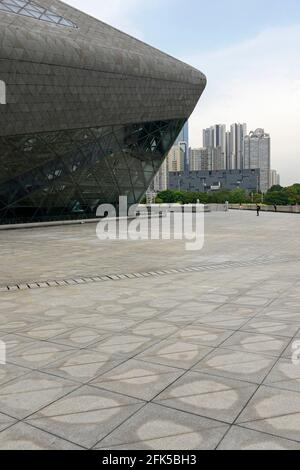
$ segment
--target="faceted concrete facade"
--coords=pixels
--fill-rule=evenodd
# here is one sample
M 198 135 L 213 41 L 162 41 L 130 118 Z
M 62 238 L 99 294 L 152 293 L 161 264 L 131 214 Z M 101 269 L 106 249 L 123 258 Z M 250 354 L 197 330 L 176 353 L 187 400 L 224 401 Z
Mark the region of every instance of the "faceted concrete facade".
M 139 202 L 185 122 L 192 112 L 205 87 L 205 76 L 193 68 L 111 27 L 56 0 L 19 1 L 23 6 L 18 12 L 13 0 L 6 1 L 0 0 L 0 81 L 5 84 L 5 93 L 2 88 L 0 111 L 0 162 L 1 166 L 0 187 L 0 222 L 91 216 L 100 202 L 116 203 L 119 195 L 127 195 L 130 202 Z

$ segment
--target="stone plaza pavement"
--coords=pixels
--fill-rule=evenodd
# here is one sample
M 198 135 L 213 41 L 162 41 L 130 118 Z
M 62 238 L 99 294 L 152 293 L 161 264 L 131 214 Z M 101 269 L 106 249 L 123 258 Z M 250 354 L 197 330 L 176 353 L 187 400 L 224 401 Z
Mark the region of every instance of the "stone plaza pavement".
M 300 449 L 300 215 L 267 213 L 258 218 L 254 212 L 227 212 L 206 214 L 206 244 L 201 252 L 186 252 L 182 242 L 99 242 L 95 235 L 95 225 L 68 226 L 22 230 L 0 231 L 0 338 L 7 346 L 7 365 L 0 365 L 0 449 L 7 449 L 252 449 Z

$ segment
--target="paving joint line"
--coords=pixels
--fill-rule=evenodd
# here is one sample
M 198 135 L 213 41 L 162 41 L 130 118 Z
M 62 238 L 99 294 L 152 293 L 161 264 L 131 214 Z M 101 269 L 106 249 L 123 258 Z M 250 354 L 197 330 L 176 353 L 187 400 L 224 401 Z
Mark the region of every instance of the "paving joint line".
M 281 263 L 286 263 L 292 261 L 297 261 L 298 259 L 289 257 L 285 258 L 277 258 L 279 259 L 270 258 L 266 259 L 241 262 L 226 262 L 218 264 L 205 265 L 201 266 L 190 266 L 182 268 L 135 273 L 128 273 L 87 276 L 76 277 L 67 279 L 27 282 L 23 282 L 14 284 L 0 285 L 0 292 L 6 292 L 13 291 L 59 287 L 63 287 L 75 285 L 106 282 L 109 281 L 117 281 L 131 279 L 139 279 L 147 277 L 161 277 L 173 274 L 184 274 L 194 272 L 216 271 L 222 269 L 242 268 L 245 267 Z

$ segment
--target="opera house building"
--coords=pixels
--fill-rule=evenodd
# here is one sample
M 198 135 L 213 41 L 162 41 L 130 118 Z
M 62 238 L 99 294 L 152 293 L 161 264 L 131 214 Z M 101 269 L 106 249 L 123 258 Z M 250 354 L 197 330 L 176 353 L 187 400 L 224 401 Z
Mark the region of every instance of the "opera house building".
M 186 121 L 194 109 L 206 85 L 206 78 L 201 72 L 89 16 L 57 0 L 0 0 L 0 223 L 4 224 L 94 217 L 99 204 L 108 203 L 117 204 L 120 195 L 127 196 L 129 204 L 138 203 L 145 193 Z

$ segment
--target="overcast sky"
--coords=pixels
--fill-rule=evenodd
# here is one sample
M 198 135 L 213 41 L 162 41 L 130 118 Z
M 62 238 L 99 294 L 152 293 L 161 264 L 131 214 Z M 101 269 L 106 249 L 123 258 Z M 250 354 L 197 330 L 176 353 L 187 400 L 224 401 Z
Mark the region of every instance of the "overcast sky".
M 190 120 L 191 138 L 191 146 L 202 146 L 202 128 L 218 123 L 247 122 L 250 131 L 262 126 L 272 136 L 272 167 L 280 171 L 284 185 L 300 181 L 300 0 L 252 0 L 248 3 L 237 0 L 119 0 L 67 0 L 68 3 L 198 68 L 205 73 L 208 79 L 208 86 Z

